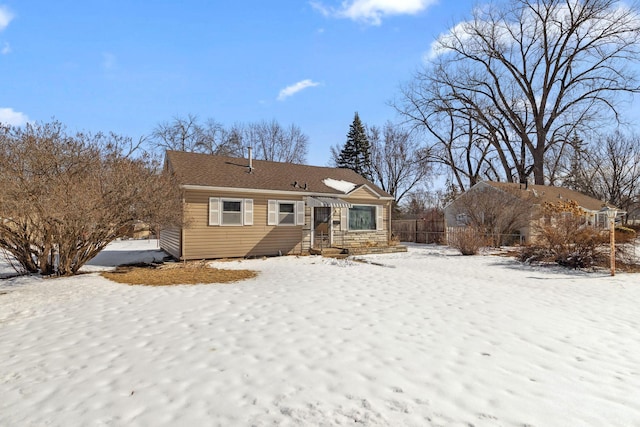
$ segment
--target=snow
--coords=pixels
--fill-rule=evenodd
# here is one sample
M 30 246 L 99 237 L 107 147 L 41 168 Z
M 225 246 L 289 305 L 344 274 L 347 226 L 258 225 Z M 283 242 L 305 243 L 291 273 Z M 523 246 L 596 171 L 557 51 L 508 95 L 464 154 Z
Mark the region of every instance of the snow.
M 0 425 L 15 426 L 106 426 L 215 425 L 228 426 L 307 425 L 430 426 L 561 426 L 640 425 L 640 282 L 637 275 L 576 272 L 561 269 L 524 266 L 511 259 L 494 256 L 463 257 L 444 247 L 411 244 L 407 253 L 364 256 L 365 262 L 314 257 L 285 257 L 212 263 L 217 267 L 258 270 L 257 278 L 233 284 L 162 287 L 128 286 L 110 282 L 94 272 L 57 280 L 26 277 L 0 280 Z M 124 241 L 111 244 L 87 270 L 103 269 L 115 264 L 163 257 L 154 241 Z
M 356 184 L 347 181 L 341 180 L 337 180 L 330 178 L 323 179 L 323 183 L 329 187 L 342 192 L 346 194 L 352 191 L 356 186 Z

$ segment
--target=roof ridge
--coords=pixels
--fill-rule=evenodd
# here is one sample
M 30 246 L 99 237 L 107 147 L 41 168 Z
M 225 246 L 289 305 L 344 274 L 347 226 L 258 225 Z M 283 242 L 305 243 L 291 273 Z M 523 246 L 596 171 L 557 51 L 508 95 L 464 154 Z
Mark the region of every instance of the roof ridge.
M 375 194 L 384 199 L 393 199 L 391 195 L 371 181 L 358 174 L 351 169 L 252 159 L 252 167 L 249 171 L 249 158 L 225 156 L 172 150 L 166 150 L 166 163 L 177 175 L 181 184 L 203 187 L 233 188 L 247 190 L 253 189 L 258 190 L 297 192 L 304 190 L 313 193 L 345 195 L 340 189 L 332 188 L 323 182 L 327 178 L 350 182 L 356 187 L 366 186 Z

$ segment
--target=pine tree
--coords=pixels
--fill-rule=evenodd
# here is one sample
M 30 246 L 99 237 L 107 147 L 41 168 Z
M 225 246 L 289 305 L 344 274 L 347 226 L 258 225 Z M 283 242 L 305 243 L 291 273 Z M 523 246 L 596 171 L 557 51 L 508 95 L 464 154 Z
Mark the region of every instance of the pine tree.
M 584 162 L 585 146 L 584 142 L 574 133 L 573 137 L 568 143 L 572 150 L 572 155 L 570 163 L 570 168 L 565 179 L 565 185 L 569 188 L 577 191 L 586 192 L 588 188 L 585 178 Z
M 356 111 L 354 118 L 347 135 L 347 140 L 337 159 L 337 167 L 346 168 L 353 170 L 357 173 L 370 180 L 372 179 L 371 150 L 369 141 L 362 123 Z

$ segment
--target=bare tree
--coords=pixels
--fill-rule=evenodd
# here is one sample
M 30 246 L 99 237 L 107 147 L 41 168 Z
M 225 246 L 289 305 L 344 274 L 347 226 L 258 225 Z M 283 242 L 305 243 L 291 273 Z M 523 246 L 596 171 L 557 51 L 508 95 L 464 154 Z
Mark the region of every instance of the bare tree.
M 255 159 L 293 163 L 305 163 L 309 138 L 294 124 L 286 128 L 282 127 L 277 121 L 250 123 L 246 125 L 237 123 L 228 128 L 213 119 L 209 119 L 203 124 L 199 121 L 197 116 L 190 114 L 185 117 L 177 116 L 171 121 L 161 123 L 152 131 L 151 144 L 155 149 L 193 152 L 234 157 L 243 157 L 245 146 L 250 146 L 254 148 Z
M 441 212 L 444 206 L 442 190 L 440 190 L 433 192 L 429 191 L 423 187 L 419 187 L 407 193 L 405 201 L 403 204 L 403 213 L 410 215 L 418 215 L 428 211 L 436 211 Z
M 470 110 L 468 106 L 446 93 L 454 82 L 441 67 L 432 73 L 416 75 L 413 82 L 402 89 L 404 104 L 396 106 L 413 126 L 427 135 L 426 139 L 432 141 L 428 146 L 434 162 L 442 166 L 459 188 L 463 190 L 467 189 L 484 179 L 513 181 L 524 174 L 526 152 L 521 143 L 519 147 L 510 143 L 513 136 L 503 121 L 499 120 L 489 107 L 478 108 L 475 112 Z
M 172 150 L 241 157 L 243 152 L 241 132 L 236 125 L 230 129 L 226 129 L 222 124 L 212 119 L 208 119 L 203 125 L 196 115 L 189 114 L 185 116 L 176 116 L 169 122 L 163 122 L 157 125 L 152 132 L 150 140 L 153 147 L 162 151 L 167 150 Z
M 283 128 L 277 121 L 273 120 L 270 122 L 261 122 L 251 123 L 243 127 L 243 142 L 247 145 L 253 147 L 255 158 L 263 160 L 292 163 L 305 163 L 306 159 L 308 138 L 297 126 L 292 124 L 287 128 Z
M 418 126 L 424 126 L 424 119 L 432 116 L 429 110 L 423 111 L 434 98 L 449 101 L 456 115 L 466 117 L 488 131 L 490 141 L 506 171 L 513 167 L 521 181 L 533 174 L 536 184 L 545 184 L 545 155 L 557 145 L 566 143 L 574 132 L 597 126 L 605 119 L 620 119 L 620 105 L 624 95 L 640 92 L 637 75 L 630 65 L 639 60 L 640 19 L 636 8 L 614 0 L 508 0 L 500 4 L 492 4 L 474 10 L 472 18 L 457 25 L 433 44 L 433 62 L 416 75 L 415 84 L 405 88 L 404 102 L 396 107 Z M 422 90 L 422 81 L 434 82 L 438 90 Z M 493 133 L 492 124 L 502 123 L 506 132 Z
M 582 150 L 579 164 L 575 164 L 567 178 L 567 186 L 601 200 L 606 201 L 630 213 L 635 212 L 640 204 L 640 136 L 633 134 L 625 134 L 619 130 L 598 138 L 588 145 L 588 149 Z
M 154 129 L 151 134 L 151 139 L 154 145 L 163 150 L 172 150 L 194 152 L 197 150 L 203 131 L 201 126 L 198 122 L 197 116 L 189 114 L 185 117 L 179 116 L 175 116 L 172 121 L 159 123 Z
M 198 127 L 199 131 L 194 147 L 194 151 L 208 154 L 219 155 L 234 157 L 241 157 L 243 154 L 242 137 L 237 132 L 237 128 L 232 128 L 228 130 L 221 124 L 213 119 L 208 119 L 203 125 Z
M 144 154 L 135 157 L 131 155 L 132 140 L 117 135 L 91 134 L 83 133 L 69 134 L 59 122 L 28 125 L 23 128 L 7 126 L 0 127 L 0 243 L 0 247 L 13 255 L 26 271 L 33 273 L 71 275 L 112 241 L 125 233 L 127 227 L 140 220 L 152 224 L 179 224 L 182 209 L 179 189 L 170 176 L 160 168 L 160 163 Z
M 374 182 L 394 197 L 396 204 L 400 204 L 405 195 L 419 185 L 424 184 L 431 171 L 429 150 L 421 146 L 414 136 L 406 130 L 387 122 L 381 132 L 376 126 L 368 128 L 368 137 L 371 147 L 371 156 Z
M 503 242 L 504 236 L 510 234 L 517 233 L 519 229 L 528 225 L 533 211 L 534 195 L 521 190 L 499 189 L 487 186 L 474 191 L 470 191 L 457 198 L 453 207 L 453 215 L 464 217 L 465 225 L 473 228 L 492 238 L 494 246 L 500 246 Z

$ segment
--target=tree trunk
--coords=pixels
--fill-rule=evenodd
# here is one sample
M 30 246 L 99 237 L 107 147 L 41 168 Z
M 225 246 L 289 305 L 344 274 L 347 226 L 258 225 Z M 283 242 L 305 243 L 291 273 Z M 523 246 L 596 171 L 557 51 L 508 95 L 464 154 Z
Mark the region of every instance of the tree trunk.
M 534 184 L 539 185 L 545 185 L 544 166 L 544 146 L 541 147 L 538 147 L 532 151 L 533 162 L 533 166 L 532 170 L 534 177 Z

